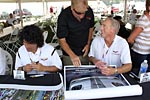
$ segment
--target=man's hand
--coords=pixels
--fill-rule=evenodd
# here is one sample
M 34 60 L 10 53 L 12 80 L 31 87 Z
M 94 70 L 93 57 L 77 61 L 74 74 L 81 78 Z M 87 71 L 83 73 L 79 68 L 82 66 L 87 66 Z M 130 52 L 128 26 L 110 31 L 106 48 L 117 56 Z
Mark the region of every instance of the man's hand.
M 115 68 L 109 67 L 110 66 L 106 67 L 101 67 L 100 69 L 102 74 L 107 75 L 111 75 L 115 74 Z
M 27 72 L 31 72 L 33 69 L 31 65 L 32 64 L 27 64 L 27 65 L 23 67 L 23 71 Z
M 74 66 L 79 67 L 81 64 L 79 57 L 75 55 L 75 56 L 71 58 L 72 62 Z
M 82 51 L 83 53 L 84 51 L 83 57 L 85 57 L 88 53 L 90 47 L 87 43 L 87 46 L 86 44 Z
M 94 63 L 96 67 L 100 69 L 101 67 L 105 67 L 106 65 L 106 63 L 99 60 L 95 60 Z
M 113 75 L 115 72 L 115 68 L 110 67 L 112 66 L 107 66 L 106 63 L 99 60 L 95 60 L 95 66 L 100 69 L 102 74 L 107 75 Z
M 46 68 L 40 63 L 35 64 L 37 63 L 32 63 L 31 65 L 33 69 L 39 71 L 39 72 L 46 71 L 44 69 Z

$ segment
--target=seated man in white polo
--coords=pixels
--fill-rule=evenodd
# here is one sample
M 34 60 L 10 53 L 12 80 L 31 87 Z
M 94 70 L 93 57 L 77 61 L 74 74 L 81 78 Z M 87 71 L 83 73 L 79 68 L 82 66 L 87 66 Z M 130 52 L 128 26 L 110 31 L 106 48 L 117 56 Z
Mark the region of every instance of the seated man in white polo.
M 118 30 L 119 32 L 120 25 L 117 20 L 116 20 L 112 18 L 107 18 L 107 19 L 103 21 L 100 29 L 101 31 L 101 36 L 96 37 L 92 42 L 89 54 L 89 60 L 94 64 L 101 70 L 102 74 L 107 75 L 111 75 L 123 73 L 127 72 L 131 70 L 132 66 L 131 60 L 129 47 L 128 44 L 125 39 L 124 39 L 119 36 L 117 36 Z M 117 67 L 112 67 L 111 65 L 115 65 Z

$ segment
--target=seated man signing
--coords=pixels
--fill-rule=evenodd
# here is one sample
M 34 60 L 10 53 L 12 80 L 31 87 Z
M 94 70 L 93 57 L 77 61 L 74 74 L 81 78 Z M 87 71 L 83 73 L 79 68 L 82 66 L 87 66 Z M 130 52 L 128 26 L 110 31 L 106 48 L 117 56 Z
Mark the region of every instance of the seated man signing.
M 48 74 L 50 72 L 56 72 L 62 69 L 62 63 L 59 56 L 55 50 L 51 45 L 44 43 L 44 39 L 42 34 L 43 32 L 40 28 L 34 25 L 28 25 L 30 26 L 25 26 L 19 34 L 19 38 L 23 44 L 19 49 L 17 54 L 16 55 L 15 69 L 22 70 L 26 72 L 28 73 L 26 74 Z
M 96 37 L 92 42 L 89 54 L 89 58 L 92 63 L 101 70 L 102 74 L 106 75 L 110 75 L 124 73 L 130 71 L 132 66 L 131 61 L 130 52 L 128 44 L 125 39 L 124 39 L 117 35 L 117 34 L 119 30 L 120 26 L 118 21 L 112 18 L 105 18 L 107 19 L 103 21 L 100 29 L 101 31 L 101 36 Z M 116 66 L 115 68 L 110 65 L 114 65 Z

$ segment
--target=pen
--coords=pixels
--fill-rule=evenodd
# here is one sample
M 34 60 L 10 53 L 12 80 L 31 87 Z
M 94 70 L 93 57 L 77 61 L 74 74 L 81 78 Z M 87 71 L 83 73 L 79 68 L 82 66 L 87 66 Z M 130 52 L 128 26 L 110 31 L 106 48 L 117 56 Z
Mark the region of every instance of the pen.
M 32 77 L 32 78 L 44 76 L 43 74 L 39 74 L 37 75 L 33 75 L 29 76 Z
M 133 78 L 135 77 L 131 74 L 128 75 Z
M 135 79 L 139 80 L 140 78 L 132 72 L 130 72 L 129 76 Z

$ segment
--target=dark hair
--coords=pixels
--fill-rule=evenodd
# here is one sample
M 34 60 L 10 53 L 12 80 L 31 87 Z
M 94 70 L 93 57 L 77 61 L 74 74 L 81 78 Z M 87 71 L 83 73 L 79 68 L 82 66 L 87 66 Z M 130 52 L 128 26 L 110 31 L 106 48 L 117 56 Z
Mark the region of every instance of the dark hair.
M 19 34 L 19 38 L 22 43 L 23 43 L 23 39 L 24 40 L 32 44 L 37 44 L 38 47 L 42 47 L 44 44 L 44 38 L 42 34 L 43 34 L 43 32 L 38 26 L 34 25 L 27 25 L 29 26 L 25 26 L 21 31 Z
M 149 8 L 150 4 L 150 0 L 146 0 L 146 12 L 150 12 Z

